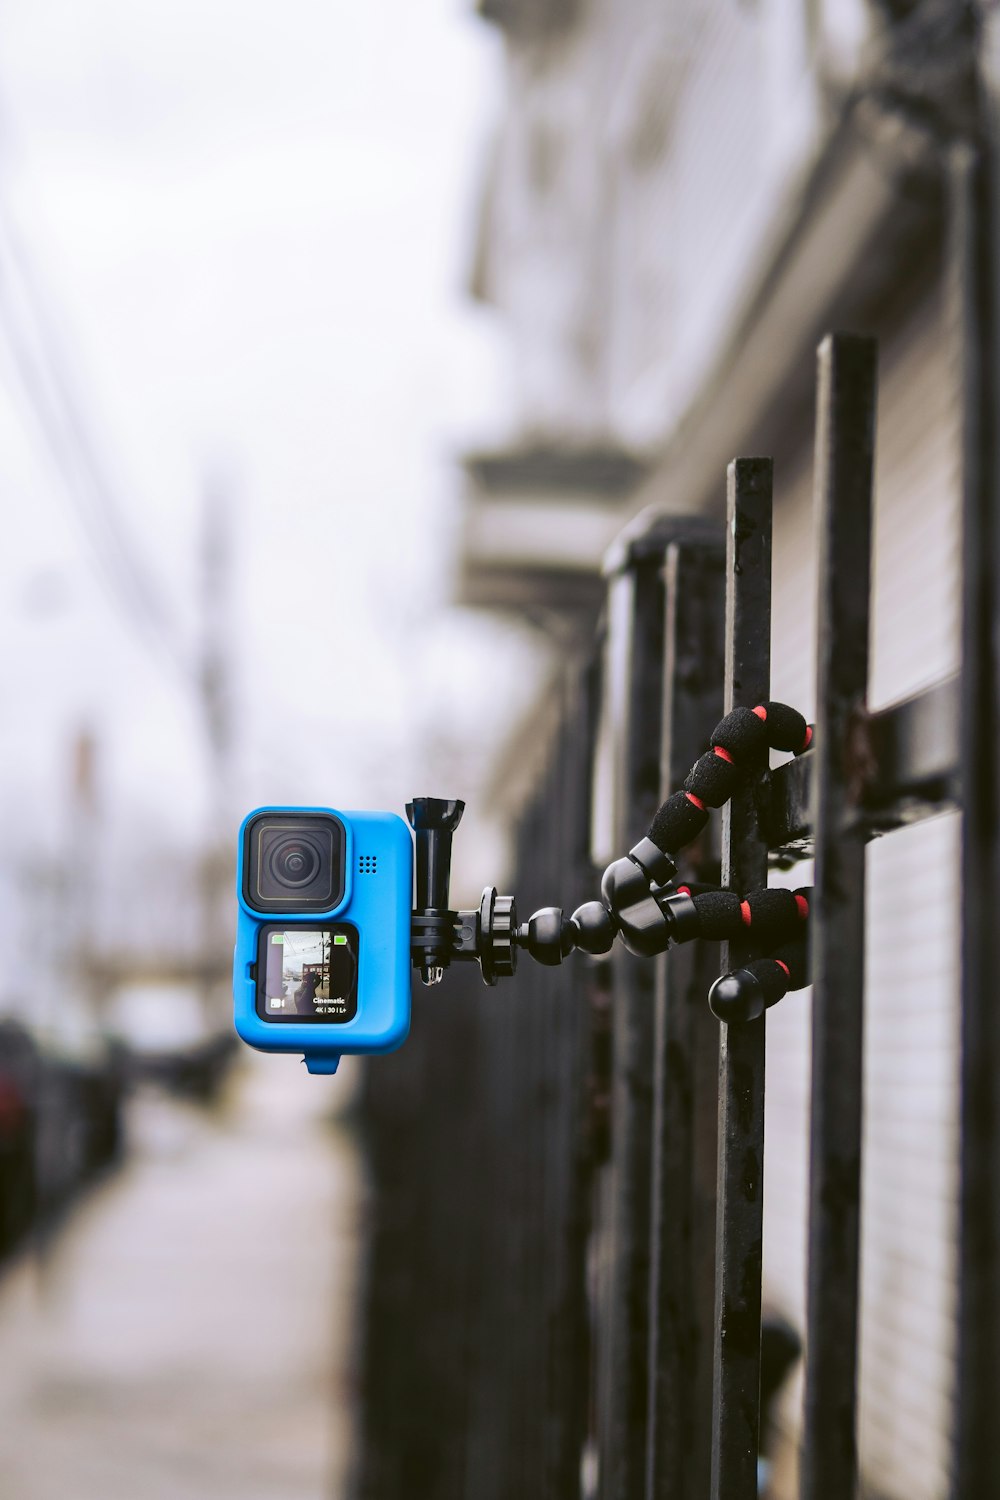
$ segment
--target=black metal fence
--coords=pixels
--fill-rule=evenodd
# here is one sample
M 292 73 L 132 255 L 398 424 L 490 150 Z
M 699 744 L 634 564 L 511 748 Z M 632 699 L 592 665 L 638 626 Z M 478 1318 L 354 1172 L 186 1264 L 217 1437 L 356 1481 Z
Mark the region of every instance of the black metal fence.
M 372 1249 L 365 1314 L 364 1427 L 360 1487 L 364 1500 L 501 1500 L 596 1495 L 606 1500 L 746 1500 L 757 1495 L 761 1397 L 761 1282 L 766 1021 L 719 1028 L 705 1003 L 712 976 L 742 959 L 695 943 L 651 964 L 622 953 L 601 966 L 577 958 L 556 970 L 523 962 L 514 981 L 488 992 L 474 973 L 452 971 L 441 991 L 418 995 L 408 1047 L 370 1068 L 367 1104 L 372 1166 Z M 884 712 L 866 711 L 877 353 L 871 340 L 834 336 L 820 348 L 815 515 L 820 540 L 816 741 L 809 753 L 748 785 L 728 806 L 722 827 L 721 880 L 742 892 L 766 883 L 769 859 L 814 853 L 811 1147 L 801 1493 L 805 1500 L 845 1500 L 858 1490 L 856 1438 L 866 841 L 948 806 L 964 806 L 962 1149 L 953 1495 L 972 1500 L 997 1485 L 992 1412 L 1000 1354 L 998 1293 L 997 1011 L 990 984 L 997 860 L 994 501 L 980 425 L 989 387 L 974 342 L 966 349 L 965 604 L 962 675 Z M 515 890 L 523 910 L 558 899 L 568 909 L 596 892 L 590 825 L 599 721 L 606 725 L 616 853 L 632 845 L 699 753 L 723 711 L 769 698 L 771 463 L 744 458 L 729 467 L 727 532 L 664 517 L 621 549 L 610 570 L 604 633 L 592 662 L 567 687 L 560 737 L 518 835 Z M 689 874 L 717 879 L 720 857 L 708 834 L 687 853 Z

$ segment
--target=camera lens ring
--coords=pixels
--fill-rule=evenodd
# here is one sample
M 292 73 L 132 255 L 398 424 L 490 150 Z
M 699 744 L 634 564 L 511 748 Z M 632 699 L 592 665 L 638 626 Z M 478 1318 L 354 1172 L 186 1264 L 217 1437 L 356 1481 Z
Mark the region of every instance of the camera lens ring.
M 305 809 L 260 809 L 246 825 L 242 890 L 245 903 L 254 912 L 268 914 L 295 912 L 305 914 L 331 911 L 343 902 L 347 883 L 348 832 L 339 815 Z
M 265 863 L 268 876 L 280 887 L 291 890 L 296 890 L 310 884 L 318 875 L 322 861 L 320 852 L 311 838 L 302 834 L 293 834 L 275 844 L 268 850 Z

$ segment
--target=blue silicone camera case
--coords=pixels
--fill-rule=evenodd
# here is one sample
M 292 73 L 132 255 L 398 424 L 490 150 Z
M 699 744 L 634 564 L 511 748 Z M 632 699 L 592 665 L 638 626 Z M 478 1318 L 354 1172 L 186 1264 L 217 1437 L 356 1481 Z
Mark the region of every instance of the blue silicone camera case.
M 410 1017 L 410 946 L 413 850 L 410 830 L 400 817 L 388 812 L 342 812 L 332 808 L 266 807 L 249 812 L 239 829 L 237 877 L 238 920 L 234 961 L 234 999 L 236 1032 L 246 1043 L 262 1051 L 303 1054 L 310 1073 L 333 1073 L 343 1054 L 388 1052 L 400 1046 L 408 1034 Z M 275 924 L 275 915 L 256 912 L 244 899 L 244 865 L 247 825 L 262 814 L 277 815 L 324 813 L 338 818 L 346 831 L 344 898 L 326 912 L 281 915 L 282 925 L 308 927 L 334 920 L 353 923 L 359 936 L 357 1011 L 352 1020 L 342 1023 L 273 1024 L 261 1019 L 256 1010 L 256 983 L 250 968 L 257 963 L 260 928 Z

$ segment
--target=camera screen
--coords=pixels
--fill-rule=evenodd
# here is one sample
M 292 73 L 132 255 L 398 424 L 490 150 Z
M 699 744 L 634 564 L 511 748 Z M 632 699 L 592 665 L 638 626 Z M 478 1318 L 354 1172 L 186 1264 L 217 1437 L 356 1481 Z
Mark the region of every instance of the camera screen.
M 354 1018 L 357 1007 L 358 933 L 347 924 L 315 928 L 267 926 L 262 932 L 258 966 L 258 1013 L 267 1021 L 342 1023 Z

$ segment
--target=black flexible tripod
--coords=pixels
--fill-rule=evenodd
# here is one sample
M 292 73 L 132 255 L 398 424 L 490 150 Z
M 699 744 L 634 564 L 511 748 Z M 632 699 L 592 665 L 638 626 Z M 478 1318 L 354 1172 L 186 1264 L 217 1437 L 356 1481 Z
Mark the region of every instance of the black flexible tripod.
M 407 804 L 407 814 L 416 836 L 416 900 L 412 928 L 412 959 L 426 985 L 436 984 L 452 961 L 478 961 L 488 986 L 514 974 L 520 948 L 541 964 L 557 965 L 575 949 L 596 957 L 609 953 L 617 937 L 633 955 L 652 958 L 672 945 L 700 938 L 709 940 L 750 939 L 760 956 L 714 983 L 708 999 L 715 1016 L 728 1024 L 753 1021 L 790 991 L 808 985 L 808 920 L 812 889 L 766 888 L 743 895 L 715 887 L 678 882 L 676 855 L 704 829 L 711 809 L 723 806 L 744 776 L 765 767 L 769 749 L 800 755 L 812 744 L 813 731 L 799 712 L 779 702 L 732 710 L 714 729 L 709 747 L 692 768 L 683 786 L 662 804 L 645 835 L 628 853 L 608 866 L 601 881 L 601 899 L 584 903 L 567 918 L 560 907 L 543 907 L 519 926 L 514 898 L 487 887 L 478 910 L 456 912 L 448 909 L 452 839 L 464 810 L 464 802 L 424 797 Z

